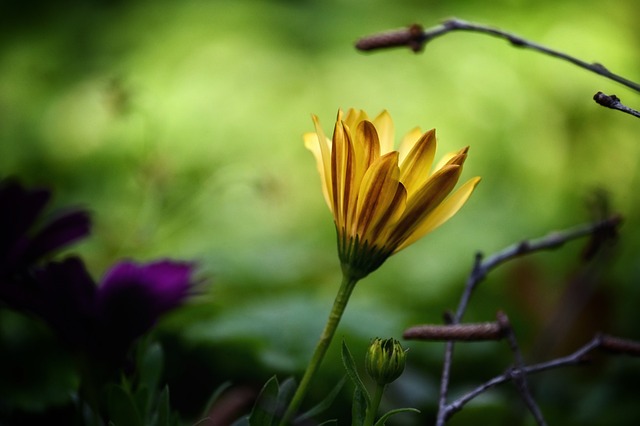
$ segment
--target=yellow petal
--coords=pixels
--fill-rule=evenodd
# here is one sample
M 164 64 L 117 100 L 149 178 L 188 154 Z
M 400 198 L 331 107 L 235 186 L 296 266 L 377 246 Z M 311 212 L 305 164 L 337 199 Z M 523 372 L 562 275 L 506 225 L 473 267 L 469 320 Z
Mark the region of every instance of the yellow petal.
M 373 124 L 366 120 L 360 122 L 357 126 L 356 133 L 353 142 L 355 157 L 355 165 L 352 194 L 357 194 L 360 188 L 361 182 L 366 172 L 374 161 L 380 157 L 380 146 L 377 132 Z M 356 204 L 355 200 L 350 204 L 347 219 L 348 223 L 352 223 L 355 214 Z
M 328 189 L 330 185 L 328 187 L 325 172 L 325 168 L 318 137 L 318 134 L 310 132 L 303 135 L 305 147 L 310 150 L 313 154 L 316 160 L 318 172 L 320 176 L 321 180 L 321 184 L 323 195 L 328 206 L 331 210 L 332 205 L 331 201 L 331 197 L 329 196 Z
M 448 160 L 446 164 L 454 165 L 458 165 L 462 166 L 464 163 L 467 157 L 469 149 L 469 147 L 465 147 L 458 151 L 453 157 Z
M 316 132 L 318 148 L 320 152 L 320 156 L 322 161 L 322 166 L 323 172 L 320 174 L 323 179 L 325 195 L 331 211 L 335 214 L 333 207 L 333 192 L 331 168 L 331 145 L 329 144 L 329 140 L 326 136 L 320 124 L 318 117 L 312 114 L 312 118 Z M 319 163 L 317 167 L 320 167 Z
M 457 152 L 451 152 L 446 154 L 439 160 L 434 169 L 435 170 L 441 169 L 443 167 L 448 164 L 461 164 L 460 159 L 460 155 L 465 156 L 462 159 L 462 163 L 464 163 L 469 147 L 465 147 Z
M 415 128 L 408 132 L 402 139 L 398 150 L 400 154 L 399 160 L 401 165 L 405 159 L 408 154 L 417 142 L 423 135 L 419 127 L 415 127 Z
M 372 163 L 380 157 L 380 143 L 377 131 L 373 124 L 368 121 L 363 121 L 358 124 L 355 137 L 354 146 L 358 160 L 358 165 L 363 167 L 365 171 L 367 170 Z
M 432 129 L 424 134 L 415 144 L 405 159 L 401 164 L 400 169 L 400 180 L 405 186 L 410 196 L 429 179 L 430 171 L 435 154 L 436 146 L 435 130 Z
M 347 113 L 343 120 L 348 127 L 355 129 L 360 122 L 364 120 L 368 120 L 368 117 L 365 111 L 361 110 L 357 110 L 352 108 L 350 108 Z
M 455 186 L 459 178 L 461 171 L 461 167 L 457 165 L 447 165 L 435 172 L 432 176 L 408 201 L 406 210 L 400 219 L 394 226 L 390 234 L 389 239 L 390 244 L 396 247 L 403 243 L 420 225 L 423 220 L 442 202 Z
M 399 169 L 397 164 L 398 152 L 391 152 L 379 158 L 365 173 L 359 192 L 356 212 L 354 223 L 355 227 L 354 232 L 361 236 L 361 241 L 368 241 L 373 244 L 378 236 L 380 230 L 386 227 L 390 221 L 396 220 L 404 209 L 406 198 L 406 192 L 399 181 Z
M 377 130 L 380 141 L 381 154 L 385 154 L 389 152 L 393 151 L 394 145 L 394 128 L 392 119 L 388 112 L 384 110 L 372 121 Z
M 480 177 L 476 177 L 471 179 L 464 184 L 453 193 L 434 209 L 422 223 L 397 247 L 396 252 L 410 245 L 422 237 L 431 232 L 454 216 L 466 202 L 480 181 Z
M 352 192 L 353 186 L 355 162 L 354 150 L 349 132 L 342 121 L 338 121 L 334 129 L 331 156 L 331 176 L 333 200 L 333 209 L 334 217 L 339 228 L 344 227 L 347 223 L 347 214 L 350 202 L 356 198 L 357 193 Z
M 406 189 L 402 183 L 399 183 L 389 205 L 385 211 L 378 215 L 378 218 L 370 229 L 370 234 L 369 238 L 372 244 L 379 247 L 385 247 L 392 251 L 392 247 L 388 243 L 388 239 L 391 229 L 390 225 L 397 222 L 405 211 L 408 197 Z

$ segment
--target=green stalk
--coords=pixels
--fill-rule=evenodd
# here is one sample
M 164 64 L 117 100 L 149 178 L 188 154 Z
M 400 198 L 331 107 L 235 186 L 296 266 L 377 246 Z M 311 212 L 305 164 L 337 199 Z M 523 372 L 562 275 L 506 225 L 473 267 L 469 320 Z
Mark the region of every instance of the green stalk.
M 280 426 L 288 425 L 300 406 L 306 394 L 311 381 L 320 366 L 334 335 L 341 318 L 344 312 L 348 301 L 358 279 L 352 277 L 347 274 L 343 274 L 342 281 L 331 311 L 324 329 L 317 344 L 313 355 L 302 378 L 300 383 L 280 423 Z
M 375 421 L 376 415 L 378 411 L 382 396 L 386 385 L 382 385 L 376 384 L 375 392 L 371 401 L 371 404 L 368 408 L 364 422 L 364 426 L 373 426 Z

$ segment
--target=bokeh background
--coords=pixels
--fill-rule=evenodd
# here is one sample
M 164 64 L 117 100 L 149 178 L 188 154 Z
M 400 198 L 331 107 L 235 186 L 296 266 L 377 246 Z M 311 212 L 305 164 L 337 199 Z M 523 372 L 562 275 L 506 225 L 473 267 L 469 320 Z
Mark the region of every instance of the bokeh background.
M 357 53 L 352 44 L 361 36 L 414 23 L 432 26 L 452 16 L 497 26 L 589 61 L 596 61 L 633 80 L 640 81 L 640 6 L 633 0 L 609 2 L 590 0 L 542 1 L 349 1 L 62 0 L 58 2 L 5 0 L 0 3 L 0 175 L 15 175 L 28 184 L 53 186 L 56 206 L 81 205 L 93 211 L 94 236 L 71 250 L 83 256 L 97 278 L 116 260 L 167 257 L 198 260 L 205 289 L 187 306 L 164 319 L 156 333 L 167 351 L 166 377 L 174 404 L 188 425 L 196 422 L 209 395 L 224 381 L 252 393 L 271 376 L 300 376 L 324 323 L 340 279 L 332 220 L 321 194 L 313 157 L 303 148 L 302 133 L 312 130 L 311 114 L 317 114 L 329 133 L 338 108 L 360 107 L 373 115 L 386 108 L 393 116 L 398 136 L 414 127 L 437 128 L 440 154 L 471 145 L 463 179 L 482 175 L 481 185 L 459 214 L 436 232 L 399 254 L 358 285 L 309 401 L 319 401 L 343 375 L 338 346 L 344 338 L 358 360 L 372 337 L 399 337 L 406 327 L 421 323 L 441 323 L 443 310 L 454 309 L 477 250 L 489 254 L 514 242 L 594 219 L 594 194 L 605 194 L 611 209 L 626 217 L 618 244 L 587 267 L 580 256 L 584 241 L 509 263 L 490 275 L 475 294 L 466 318 L 471 321 L 492 320 L 498 308 L 508 312 L 529 362 L 570 353 L 599 330 L 640 340 L 640 265 L 639 120 L 599 106 L 590 99 L 598 91 L 617 94 L 627 105 L 639 107 L 638 93 L 579 68 L 482 35 L 456 32 L 434 41 L 419 55 L 403 49 L 371 54 Z M 77 380 L 65 353 L 56 348 L 49 335 L 29 319 L 1 311 L 0 398 L 3 417 L 27 421 L 63 414 Z M 555 371 L 531 378 L 532 387 L 550 424 L 581 425 L 638 424 L 639 359 L 598 357 L 591 366 Z M 389 389 L 385 407 L 416 406 L 423 415 L 402 414 L 390 424 L 431 424 L 435 411 L 443 344 L 407 342 L 410 363 L 403 378 Z M 452 367 L 454 395 L 503 371 L 511 360 L 505 343 L 460 345 Z M 451 424 L 533 425 L 511 385 L 488 393 L 453 418 Z M 348 422 L 351 387 L 347 385 L 325 417 Z

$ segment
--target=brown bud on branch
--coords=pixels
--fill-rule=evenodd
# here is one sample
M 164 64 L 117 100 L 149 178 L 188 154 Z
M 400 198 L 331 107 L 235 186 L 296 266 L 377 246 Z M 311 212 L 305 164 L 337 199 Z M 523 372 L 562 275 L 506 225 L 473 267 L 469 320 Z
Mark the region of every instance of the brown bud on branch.
M 640 356 L 640 342 L 608 335 L 601 335 L 600 348 L 605 351 L 614 353 L 623 354 L 634 356 Z
M 612 109 L 618 110 L 634 116 L 640 118 L 640 112 L 623 104 L 619 98 L 615 94 L 607 95 L 601 92 L 597 92 L 593 98 L 595 102 L 602 106 Z
M 416 53 L 422 50 L 424 40 L 423 33 L 424 35 L 423 27 L 417 24 L 414 24 L 407 28 L 389 31 L 365 37 L 356 42 L 356 48 L 363 51 L 369 51 L 383 48 L 404 47 L 409 47 Z
M 421 325 L 412 327 L 404 331 L 403 336 L 405 339 L 412 340 L 440 341 L 476 341 L 499 340 L 504 337 L 504 331 L 502 326 L 497 322 L 489 322 L 485 323 L 466 324 L 444 325 Z

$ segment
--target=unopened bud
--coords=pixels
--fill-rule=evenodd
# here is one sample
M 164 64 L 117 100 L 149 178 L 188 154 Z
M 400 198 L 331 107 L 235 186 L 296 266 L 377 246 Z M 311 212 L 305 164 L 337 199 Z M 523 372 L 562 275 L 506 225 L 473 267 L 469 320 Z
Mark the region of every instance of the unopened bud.
M 370 344 L 365 361 L 365 366 L 368 374 L 375 380 L 378 385 L 383 386 L 395 381 L 403 372 L 405 365 L 406 354 L 399 341 L 392 339 L 383 339 L 377 338 Z

